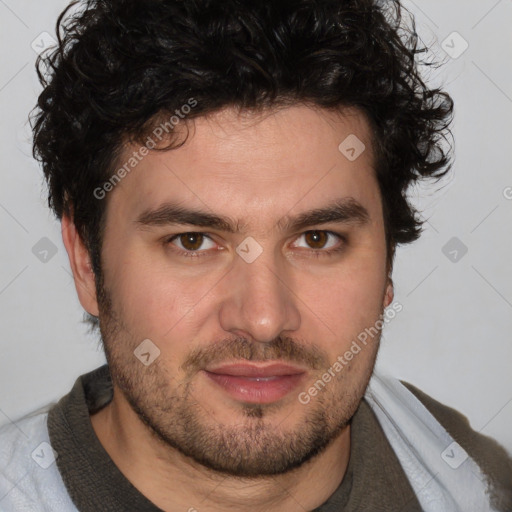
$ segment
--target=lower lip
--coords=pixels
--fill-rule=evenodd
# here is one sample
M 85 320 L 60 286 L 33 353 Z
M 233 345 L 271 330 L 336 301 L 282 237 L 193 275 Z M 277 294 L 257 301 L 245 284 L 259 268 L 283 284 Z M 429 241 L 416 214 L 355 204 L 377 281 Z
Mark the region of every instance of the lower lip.
M 269 378 L 260 378 L 257 380 L 253 378 L 212 373 L 204 370 L 205 374 L 234 398 L 240 401 L 251 403 L 259 403 L 263 404 L 270 403 L 277 401 L 284 397 L 297 387 L 302 379 L 304 374 L 300 374 L 276 376 Z

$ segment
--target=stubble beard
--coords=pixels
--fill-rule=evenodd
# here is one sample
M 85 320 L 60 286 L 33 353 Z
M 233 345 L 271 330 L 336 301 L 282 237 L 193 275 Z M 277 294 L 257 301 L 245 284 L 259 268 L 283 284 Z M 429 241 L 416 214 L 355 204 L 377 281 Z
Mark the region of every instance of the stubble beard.
M 139 343 L 131 336 L 113 307 L 111 297 L 100 278 L 97 288 L 100 313 L 99 322 L 103 344 L 113 383 L 123 394 L 130 406 L 158 443 L 169 450 L 169 460 L 174 458 L 175 450 L 207 469 L 230 476 L 254 478 L 283 474 L 301 466 L 323 452 L 341 433 L 349 423 L 363 396 L 372 373 L 378 349 L 379 339 L 375 338 L 373 347 L 367 347 L 363 365 L 346 367 L 307 404 L 297 404 L 294 408 L 300 408 L 301 419 L 293 429 L 280 427 L 277 417 L 283 417 L 282 423 L 288 415 L 279 413 L 279 404 L 240 404 L 236 425 L 224 424 L 211 420 L 212 415 L 194 394 L 194 378 L 178 383 L 161 362 L 162 358 L 157 359 L 149 366 L 143 365 L 132 352 Z M 250 360 L 279 359 L 281 354 L 304 354 L 304 349 L 289 338 L 279 338 L 266 345 L 262 354 L 261 346 L 238 338 L 222 344 L 223 354 Z M 328 369 L 325 367 L 315 373 L 316 377 L 308 384 L 308 388 Z

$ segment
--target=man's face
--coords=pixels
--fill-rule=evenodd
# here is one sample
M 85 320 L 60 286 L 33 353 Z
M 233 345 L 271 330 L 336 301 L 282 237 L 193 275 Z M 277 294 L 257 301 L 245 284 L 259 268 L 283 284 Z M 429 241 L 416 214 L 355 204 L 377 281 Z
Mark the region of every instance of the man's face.
M 356 410 L 371 375 L 379 343 L 376 337 L 339 370 L 333 372 L 333 365 L 364 329 L 373 326 L 393 296 L 387 277 L 386 244 L 380 195 L 374 172 L 368 125 L 362 115 L 353 110 L 341 116 L 300 105 L 263 116 L 239 117 L 231 110 L 195 120 L 187 142 L 181 148 L 164 152 L 151 152 L 109 194 L 102 257 L 104 285 L 99 305 L 101 330 L 113 380 L 140 419 L 165 443 L 211 469 L 241 476 L 279 474 L 298 466 L 326 447 L 340 432 Z M 338 149 L 341 142 L 355 134 L 367 147 L 353 162 Z M 300 399 L 330 367 L 332 377 L 318 393 L 309 393 L 309 402 Z M 147 339 L 144 361 L 160 354 L 147 366 L 133 352 Z M 125 161 L 138 146 L 125 153 Z

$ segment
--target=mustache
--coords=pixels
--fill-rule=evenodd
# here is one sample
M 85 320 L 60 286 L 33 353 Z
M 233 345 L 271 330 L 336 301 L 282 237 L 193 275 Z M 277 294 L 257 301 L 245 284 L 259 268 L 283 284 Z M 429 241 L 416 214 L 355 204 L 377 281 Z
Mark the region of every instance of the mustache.
M 327 366 L 327 357 L 324 352 L 314 345 L 299 344 L 290 337 L 280 336 L 269 342 L 263 343 L 251 341 L 243 337 L 223 340 L 205 347 L 198 347 L 191 352 L 181 367 L 186 373 L 194 373 L 208 366 L 226 361 L 243 359 L 254 362 L 277 361 L 302 364 L 316 371 Z

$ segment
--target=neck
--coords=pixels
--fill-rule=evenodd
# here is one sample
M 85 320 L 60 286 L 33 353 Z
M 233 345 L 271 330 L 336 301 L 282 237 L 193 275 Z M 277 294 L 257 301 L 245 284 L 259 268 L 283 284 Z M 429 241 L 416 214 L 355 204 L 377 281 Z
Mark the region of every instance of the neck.
M 323 504 L 335 491 L 344 477 L 350 456 L 350 425 L 344 428 L 340 435 L 320 454 L 294 470 L 282 475 L 262 477 L 256 479 L 234 477 L 212 471 L 182 454 L 159 439 L 144 425 L 125 400 L 120 390 L 115 390 L 113 401 L 91 417 L 92 426 L 99 440 L 115 464 L 128 480 L 145 496 L 158 507 L 167 512 L 176 510 L 210 512 L 223 512 L 242 509 L 248 512 L 295 512 L 299 509 L 311 511 Z

